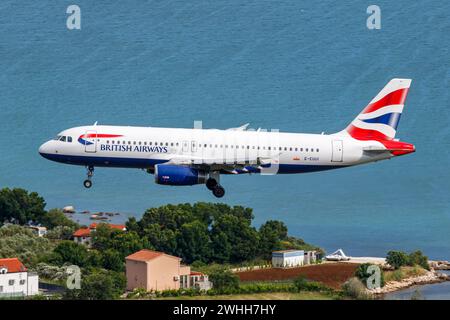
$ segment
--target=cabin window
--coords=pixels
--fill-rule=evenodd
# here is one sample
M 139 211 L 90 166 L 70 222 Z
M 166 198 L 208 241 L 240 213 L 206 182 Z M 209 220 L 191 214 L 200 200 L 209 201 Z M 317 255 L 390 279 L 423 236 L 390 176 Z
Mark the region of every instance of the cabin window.
M 165 144 L 167 147 L 169 145 L 167 141 Z
M 269 145 L 268 150 L 271 150 L 271 147 Z
M 207 146 L 207 144 L 204 144 L 205 149 Z
M 305 151 L 308 152 L 308 150 L 310 149 L 306 148 Z
M 295 151 L 298 151 L 298 148 L 295 148 Z
M 290 151 L 292 151 L 292 147 L 291 146 Z
M 11 280 L 10 279 L 8 283 L 10 286 L 14 285 L 15 281 L 16 280 L 12 279 Z
M 316 152 L 319 152 L 319 149 L 317 147 Z
M 300 148 L 300 151 L 303 152 L 303 148 Z
M 173 141 L 171 144 L 172 148 L 174 145 Z

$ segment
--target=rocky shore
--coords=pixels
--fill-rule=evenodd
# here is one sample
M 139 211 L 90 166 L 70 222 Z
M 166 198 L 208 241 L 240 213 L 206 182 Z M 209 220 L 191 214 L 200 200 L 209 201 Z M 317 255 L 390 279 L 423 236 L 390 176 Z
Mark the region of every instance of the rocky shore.
M 448 281 L 450 281 L 450 276 L 439 272 L 435 270 L 432 270 L 421 276 L 406 278 L 400 281 L 391 281 L 387 282 L 383 288 L 379 288 L 371 290 L 369 289 L 370 293 L 378 295 L 380 294 L 384 294 L 392 292 L 410 287 L 416 285 L 421 285 L 437 283 Z
M 450 262 L 448 261 L 430 261 L 429 263 L 431 268 L 433 268 L 435 270 L 450 270 Z

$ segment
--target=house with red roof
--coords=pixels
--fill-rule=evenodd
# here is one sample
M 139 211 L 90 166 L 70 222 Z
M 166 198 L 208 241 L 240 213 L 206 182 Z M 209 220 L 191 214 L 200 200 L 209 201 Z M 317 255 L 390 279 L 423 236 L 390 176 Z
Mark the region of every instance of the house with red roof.
M 211 288 L 211 284 L 208 280 L 208 276 L 202 273 L 191 271 L 189 266 L 181 264 L 181 258 L 161 252 L 151 250 L 143 249 L 126 257 L 126 268 L 127 290 L 131 291 L 137 288 L 142 288 L 148 291 L 162 291 L 171 289 L 190 288 L 196 287 L 203 290 L 207 290 Z
M 18 258 L 5 258 L 0 260 L 0 297 L 6 297 L 29 296 L 34 295 L 39 293 L 39 284 L 38 275 L 27 270 L 27 269 Z
M 92 232 L 95 232 L 99 224 L 95 223 L 91 223 L 89 227 L 81 228 L 77 230 L 73 233 L 73 236 L 74 242 L 85 245 L 90 246 L 92 241 Z M 116 230 L 125 231 L 126 231 L 126 227 L 125 225 L 117 224 L 106 224 L 111 228 Z M 103 224 L 105 223 L 100 223 Z

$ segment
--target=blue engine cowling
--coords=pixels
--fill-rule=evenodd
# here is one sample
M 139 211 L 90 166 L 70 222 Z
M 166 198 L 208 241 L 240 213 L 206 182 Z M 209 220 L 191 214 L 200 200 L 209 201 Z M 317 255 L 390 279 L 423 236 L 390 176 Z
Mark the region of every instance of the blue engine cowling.
M 206 179 L 206 175 L 205 172 L 192 168 L 184 166 L 168 165 L 161 164 L 159 165 L 155 165 L 155 172 L 154 170 L 155 182 L 158 184 L 179 186 L 186 185 L 192 185 L 205 183 Z

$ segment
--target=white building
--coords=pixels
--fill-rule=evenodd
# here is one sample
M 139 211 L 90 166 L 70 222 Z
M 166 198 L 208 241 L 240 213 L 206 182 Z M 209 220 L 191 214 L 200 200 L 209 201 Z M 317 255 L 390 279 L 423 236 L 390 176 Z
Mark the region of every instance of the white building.
M 39 293 L 39 283 L 37 274 L 28 272 L 24 265 L 16 258 L 9 258 L 5 259 L 0 259 L 0 297 L 6 297 L 29 296 L 34 295 Z
M 319 254 L 317 251 L 305 251 L 304 254 L 304 263 L 305 265 L 309 264 L 313 264 L 317 262 Z
M 272 266 L 276 268 L 284 268 L 302 266 L 304 263 L 304 250 L 283 250 L 281 251 L 274 251 L 272 254 Z
M 46 235 L 47 233 L 47 229 L 46 227 L 38 226 L 29 226 L 29 227 L 33 232 L 34 233 L 40 237 L 42 237 Z

